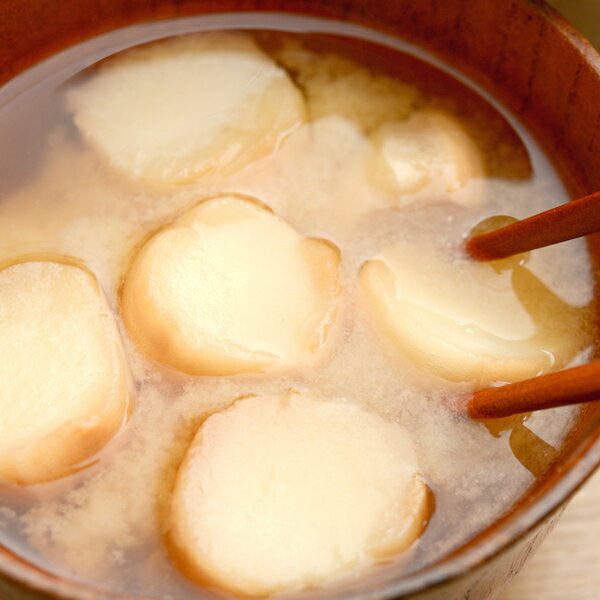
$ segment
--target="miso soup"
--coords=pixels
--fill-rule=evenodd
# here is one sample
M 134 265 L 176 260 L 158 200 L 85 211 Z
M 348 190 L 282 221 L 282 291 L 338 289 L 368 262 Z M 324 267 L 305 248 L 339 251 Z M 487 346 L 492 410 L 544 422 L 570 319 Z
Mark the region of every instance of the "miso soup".
M 585 362 L 590 353 L 592 282 L 585 242 L 576 240 L 497 264 L 473 263 L 462 248 L 470 230 L 492 216 L 522 218 L 569 200 L 549 159 L 525 128 L 484 92 L 418 49 L 360 28 L 300 17 L 278 17 L 262 28 L 259 16 L 239 16 L 217 31 L 214 19 L 197 18 L 140 26 L 81 44 L 19 76 L 0 91 L 0 132 L 5 143 L 0 158 L 0 322 L 3 328 L 0 406 L 0 543 L 48 571 L 114 591 L 182 599 L 218 594 L 252 596 L 352 585 L 358 576 L 375 582 L 434 563 L 466 543 L 504 513 L 551 468 L 576 414 L 574 407 L 487 422 L 474 422 L 456 408 L 460 395 Z

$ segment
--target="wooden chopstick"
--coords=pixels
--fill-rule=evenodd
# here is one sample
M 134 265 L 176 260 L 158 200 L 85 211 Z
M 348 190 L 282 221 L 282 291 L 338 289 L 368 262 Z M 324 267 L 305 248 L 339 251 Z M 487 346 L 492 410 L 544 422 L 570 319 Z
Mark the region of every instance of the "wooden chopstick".
M 483 261 L 499 259 L 523 252 L 544 247 L 595 233 L 600 231 L 600 191 L 584 197 L 567 203 L 488 233 L 475 236 L 467 240 L 465 247 L 472 258 Z
M 517 414 L 590 401 L 600 400 L 600 360 L 584 365 L 540 376 L 520 382 L 487 389 L 475 392 L 471 398 L 467 400 L 467 412 L 472 419 L 483 419 L 505 417 Z

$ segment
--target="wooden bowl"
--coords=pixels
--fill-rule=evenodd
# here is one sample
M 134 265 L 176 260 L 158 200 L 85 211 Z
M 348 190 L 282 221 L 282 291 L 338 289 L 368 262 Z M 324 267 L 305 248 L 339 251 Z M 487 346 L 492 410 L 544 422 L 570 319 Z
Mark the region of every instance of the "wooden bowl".
M 248 11 L 275 11 L 331 18 L 365 26 L 419 44 L 467 75 L 514 111 L 536 135 L 552 157 L 574 198 L 600 189 L 600 57 L 587 41 L 541 0 L 340 0 L 127 0 L 63 0 L 57 3 L 40 0 L 2 0 L 0 7 L 0 86 L 40 61 L 72 45 L 116 29 L 139 23 L 194 15 Z M 500 516 L 494 525 L 451 555 L 419 571 L 404 577 L 392 574 L 374 584 L 372 579 L 359 580 L 350 585 L 302 593 L 303 597 L 356 599 L 417 598 L 424 600 L 490 599 L 520 568 L 554 524 L 570 495 L 582 484 L 600 462 L 600 404 L 582 407 L 576 424 L 561 450 L 561 459 L 544 480 L 536 484 L 508 514 Z M 71 598 L 81 600 L 124 599 L 128 597 L 52 575 L 0 547 L 0 598 Z M 596 286 L 599 280 L 600 238 L 595 236 L 589 240 L 595 267 Z

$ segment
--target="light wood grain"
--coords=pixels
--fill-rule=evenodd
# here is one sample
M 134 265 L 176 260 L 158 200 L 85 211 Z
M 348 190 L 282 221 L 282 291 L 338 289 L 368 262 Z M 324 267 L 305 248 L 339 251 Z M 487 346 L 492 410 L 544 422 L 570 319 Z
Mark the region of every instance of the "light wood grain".
M 561 13 L 598 48 L 600 48 L 600 0 L 545 0 Z M 576 598 L 572 600 L 580 600 Z M 600 598 L 600 593 L 597 597 Z
M 600 600 L 600 472 L 597 472 L 576 495 L 569 505 L 560 521 L 522 571 L 500 595 L 498 600 Z

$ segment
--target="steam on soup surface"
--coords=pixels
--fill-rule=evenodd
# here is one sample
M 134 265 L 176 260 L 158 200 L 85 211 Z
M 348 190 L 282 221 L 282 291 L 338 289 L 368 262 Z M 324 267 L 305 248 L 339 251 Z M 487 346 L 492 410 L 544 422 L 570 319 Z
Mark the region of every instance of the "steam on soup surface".
M 567 200 L 562 184 L 528 133 L 470 89 L 413 56 L 360 40 L 324 34 L 227 31 L 174 37 L 126 50 L 83 70 L 95 58 L 82 47 L 71 54 L 80 74 L 10 98 L 0 109 L 0 129 L 15 140 L 14 151 L 0 161 L 0 320 L 7 334 L 0 341 L 0 494 L 0 542 L 53 572 L 119 590 L 184 598 L 216 592 L 253 596 L 325 586 L 351 586 L 357 574 L 374 584 L 392 573 L 411 572 L 453 551 L 506 511 L 554 462 L 575 410 L 562 409 L 489 423 L 474 423 L 452 408 L 458 396 L 475 389 L 529 377 L 586 360 L 589 341 L 588 306 L 592 296 L 590 268 L 583 242 L 574 242 L 497 264 L 474 264 L 463 255 L 461 241 L 480 221 L 498 215 L 523 217 Z M 93 434 L 87 449 L 64 456 L 50 440 L 65 439 L 79 448 L 82 419 Z

